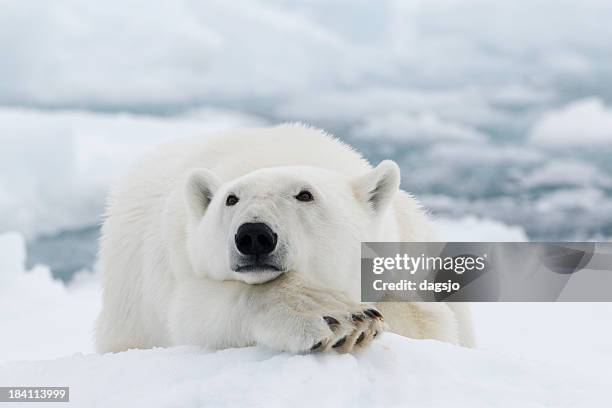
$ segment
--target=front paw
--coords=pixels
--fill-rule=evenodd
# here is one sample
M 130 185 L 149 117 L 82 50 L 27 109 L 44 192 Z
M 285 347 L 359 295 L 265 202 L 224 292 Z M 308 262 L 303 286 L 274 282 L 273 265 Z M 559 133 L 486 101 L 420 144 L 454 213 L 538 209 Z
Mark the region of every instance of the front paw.
M 370 307 L 365 307 L 351 313 L 331 314 L 322 317 L 329 330 L 325 335 L 310 348 L 310 352 L 321 352 L 334 351 L 345 353 L 368 346 L 385 328 L 384 318 L 378 310 Z
M 255 342 L 279 350 L 300 353 L 334 351 L 344 353 L 366 347 L 386 328 L 383 316 L 379 311 L 369 305 L 355 303 L 341 292 L 307 285 L 296 275 L 286 275 L 269 284 L 258 287 L 258 291 L 252 298 L 252 306 L 256 309 L 253 334 Z
M 333 352 L 346 353 L 369 346 L 377 336 L 384 331 L 386 326 L 382 315 L 378 310 L 366 305 L 345 304 L 336 300 L 324 299 L 317 299 L 321 302 L 314 303 L 312 298 L 302 299 L 296 302 L 278 304 L 269 309 L 262 324 L 258 325 L 255 335 L 258 343 L 280 350 L 296 353 L 321 352 Z

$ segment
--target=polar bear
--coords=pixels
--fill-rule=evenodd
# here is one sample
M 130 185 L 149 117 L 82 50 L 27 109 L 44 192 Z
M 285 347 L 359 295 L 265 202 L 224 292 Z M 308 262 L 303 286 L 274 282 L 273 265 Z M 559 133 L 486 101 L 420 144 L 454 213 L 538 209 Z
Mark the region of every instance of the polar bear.
M 384 161 L 374 168 L 351 147 L 321 131 L 299 124 L 286 124 L 275 127 L 232 131 L 204 141 L 177 142 L 162 147 L 140 163 L 112 192 L 100 244 L 100 262 L 103 269 L 103 308 L 96 324 L 96 342 L 99 352 L 118 352 L 133 348 L 195 344 L 215 349 L 259 344 L 287 352 L 331 351 L 347 352 L 367 346 L 384 329 L 413 338 L 430 338 L 468 346 L 474 343 L 468 307 L 441 303 L 398 303 L 360 304 L 360 242 L 365 241 L 431 241 L 437 239 L 431 224 L 415 199 L 400 189 L 400 170 L 393 161 Z

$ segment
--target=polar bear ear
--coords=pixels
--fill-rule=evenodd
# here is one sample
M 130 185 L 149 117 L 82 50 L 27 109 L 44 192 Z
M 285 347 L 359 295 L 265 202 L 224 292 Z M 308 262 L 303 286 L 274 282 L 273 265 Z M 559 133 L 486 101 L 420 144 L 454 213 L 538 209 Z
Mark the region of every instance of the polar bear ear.
M 378 166 L 366 174 L 355 179 L 353 184 L 357 198 L 371 207 L 376 214 L 380 213 L 386 209 L 391 202 L 400 185 L 400 170 L 397 164 L 389 159 L 381 162 Z
M 215 193 L 219 187 L 220 183 L 217 177 L 213 173 L 206 169 L 196 169 L 188 175 L 185 187 L 185 197 L 188 210 L 193 217 L 198 220 L 203 217 Z

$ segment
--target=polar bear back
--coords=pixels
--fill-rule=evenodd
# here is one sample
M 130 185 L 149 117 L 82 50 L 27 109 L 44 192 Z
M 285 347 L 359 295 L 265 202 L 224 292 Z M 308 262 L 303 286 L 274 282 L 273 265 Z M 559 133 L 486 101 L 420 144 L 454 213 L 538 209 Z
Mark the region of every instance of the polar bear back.
M 139 163 L 140 173 L 157 177 L 170 182 L 172 178 L 194 168 L 206 168 L 214 173 L 224 182 L 234 179 L 261 168 L 281 166 L 312 166 L 326 169 L 351 177 L 367 172 L 371 167 L 365 159 L 348 145 L 320 130 L 299 124 L 285 124 L 274 127 L 264 128 L 242 129 L 231 131 L 209 138 L 204 137 L 163 146 Z

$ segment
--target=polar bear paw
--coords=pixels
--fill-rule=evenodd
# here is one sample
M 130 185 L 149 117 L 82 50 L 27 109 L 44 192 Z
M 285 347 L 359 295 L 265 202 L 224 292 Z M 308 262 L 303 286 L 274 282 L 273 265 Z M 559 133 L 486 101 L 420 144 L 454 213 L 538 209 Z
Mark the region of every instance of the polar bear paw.
M 278 307 L 270 318 L 257 334 L 257 342 L 279 350 L 288 351 L 296 353 L 329 352 L 347 353 L 366 347 L 387 328 L 382 313 L 368 305 L 354 305 L 350 308 L 328 308 L 325 304 L 317 305 L 310 304 L 307 311 L 302 307 L 289 307 L 285 304 Z
M 342 292 L 307 285 L 296 276 L 284 276 L 265 286 L 257 286 L 258 294 L 253 297 L 262 307 L 262 312 L 257 314 L 257 323 L 254 328 L 255 342 L 279 350 L 296 353 L 331 352 L 347 353 L 366 347 L 387 328 L 382 314 L 371 305 L 355 303 Z
M 321 317 L 330 331 L 312 346 L 310 352 L 317 352 L 336 351 L 342 353 L 346 353 L 369 346 L 375 338 L 385 330 L 384 318 L 380 312 L 374 308 L 367 307 L 353 313 L 340 315 L 328 315 Z

